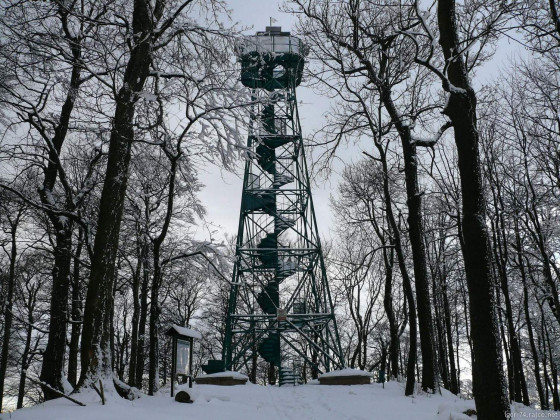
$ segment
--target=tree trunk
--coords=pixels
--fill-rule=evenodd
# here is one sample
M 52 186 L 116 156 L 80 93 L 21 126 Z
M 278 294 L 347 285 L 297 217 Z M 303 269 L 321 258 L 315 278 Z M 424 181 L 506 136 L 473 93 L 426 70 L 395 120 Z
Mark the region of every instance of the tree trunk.
M 170 159 L 169 180 L 167 195 L 167 199 L 166 212 L 161 230 L 159 234 L 153 241 L 153 258 L 154 270 L 151 293 L 150 320 L 149 381 L 149 395 L 153 395 L 159 388 L 159 326 L 161 310 L 159 302 L 159 294 L 162 278 L 162 270 L 160 258 L 162 245 L 167 235 L 173 214 L 175 191 L 175 184 L 179 159 L 181 155 L 181 144 L 179 140 L 177 146 L 176 155 L 174 155 L 168 150 L 164 148 L 165 155 Z
M 510 400 L 529 405 L 529 399 L 525 379 L 519 342 L 513 319 L 513 313 L 509 291 L 507 273 L 507 269 L 509 258 L 509 251 L 505 234 L 506 230 L 503 215 L 500 209 L 504 207 L 501 196 L 501 192 L 499 182 L 495 186 L 494 203 L 496 221 L 493 224 L 493 234 L 495 259 L 506 311 L 505 310 L 508 331 L 509 353 L 508 367 L 510 387 Z
M 384 374 L 386 373 L 387 365 L 387 356 L 388 352 L 387 347 L 384 341 L 381 341 L 381 352 L 380 371 Z M 384 381 L 385 383 L 385 378 Z
M 159 317 L 161 313 L 161 309 L 159 303 L 159 292 L 161 276 L 160 257 L 160 248 L 159 244 L 154 244 L 153 256 L 154 272 L 152 283 L 150 308 L 149 331 L 149 377 L 148 394 L 153 395 L 159 388 L 159 338 L 158 334 L 159 330 Z
M 9 347 L 13 317 L 12 313 L 14 289 L 15 285 L 17 249 L 17 243 L 16 238 L 17 226 L 19 222 L 19 217 L 16 218 L 16 223 L 11 223 L 11 230 L 10 234 L 11 240 L 11 248 L 9 258 L 9 272 L 7 280 L 7 291 L 5 299 L 6 301 L 4 311 L 4 333 L 2 341 L 2 345 L 0 365 L 0 412 L 2 412 L 2 406 L 4 391 L 4 386 L 9 354 Z
M 384 248 L 383 252 L 385 267 L 385 277 L 384 298 L 383 302 L 385 311 L 388 319 L 390 333 L 389 356 L 391 372 L 390 371 L 390 376 L 396 380 L 398 377 L 398 371 L 399 367 L 398 360 L 399 345 L 398 326 L 395 317 L 393 306 L 392 284 L 393 280 L 393 255 L 394 251 L 391 247 L 390 256 L 386 254 L 388 249 Z
M 312 360 L 311 373 L 312 379 L 318 379 L 319 376 L 318 363 L 319 358 L 317 350 L 315 346 L 311 346 L 311 362 Z M 316 345 L 318 343 L 319 337 L 318 333 L 314 330 L 313 337 L 313 341 Z
M 443 317 L 441 312 L 443 306 L 441 302 L 441 285 L 437 286 L 436 281 L 440 281 L 434 273 L 432 273 L 433 294 L 435 321 L 435 325 L 437 333 L 437 337 L 435 340 L 439 355 L 438 359 L 439 361 L 439 366 L 438 366 L 442 381 L 445 389 L 450 389 L 449 369 L 448 365 L 446 335 L 444 331 Z
M 516 240 L 517 262 L 520 273 L 523 286 L 523 305 L 526 324 L 533 361 L 533 371 L 541 409 L 543 409 L 547 404 L 545 401 L 543 388 L 539 365 L 539 355 L 535 343 L 530 312 L 529 309 L 529 300 L 527 284 L 527 278 L 523 259 L 521 239 L 519 232 L 519 225 L 516 219 L 514 224 Z
M 143 271 L 143 276 L 141 292 L 141 307 L 139 324 L 138 329 L 138 343 L 136 367 L 136 383 L 139 389 L 142 389 L 145 364 L 144 358 L 145 354 L 145 338 L 146 326 L 148 315 L 148 290 L 149 286 L 150 270 L 148 262 L 148 255 L 146 253 Z
M 437 385 L 437 363 L 434 345 L 435 341 L 431 308 L 430 289 L 430 283 L 428 276 L 424 238 L 424 231 L 422 215 L 422 194 L 419 189 L 418 178 L 418 161 L 416 146 L 412 140 L 410 126 L 403 123 L 403 119 L 393 102 L 391 89 L 389 85 L 384 82 L 378 86 L 383 104 L 390 116 L 398 131 L 403 153 L 406 190 L 407 198 L 409 238 L 411 244 L 418 311 L 418 321 L 420 337 L 420 343 L 422 358 L 422 376 L 421 385 L 423 390 L 434 392 Z
M 28 321 L 25 344 L 22 356 L 21 369 L 18 391 L 18 396 L 16 408 L 19 409 L 23 407 L 23 402 L 25 394 L 25 383 L 27 371 L 29 364 L 29 356 L 31 349 L 31 343 L 33 332 L 34 316 L 33 309 L 35 308 L 36 298 L 39 289 L 32 286 L 31 290 L 29 290 L 29 295 L 27 303 L 28 313 Z
M 421 192 L 419 192 L 416 147 L 412 143 L 410 136 L 410 127 L 405 127 L 400 134 L 405 165 L 404 166 L 407 195 L 409 236 L 412 252 L 416 291 L 421 354 L 422 354 L 422 375 L 421 386 L 424 391 L 436 392 L 437 380 L 436 368 L 437 364 L 434 346 L 435 341 L 434 336 L 429 283 L 427 269 L 422 212 Z
M 66 326 L 68 319 L 68 302 L 72 256 L 72 237 L 73 223 L 67 218 L 52 212 L 46 211 L 56 233 L 56 241 L 53 252 L 54 256 L 52 291 L 50 306 L 50 316 L 48 340 L 43 356 L 43 362 L 40 377 L 41 381 L 56 390 L 63 391 L 62 380 L 64 373 L 64 359 L 66 347 Z M 53 207 L 53 194 L 59 170 L 60 155 L 68 130 L 71 117 L 81 82 L 80 78 L 82 69 L 80 40 L 73 38 L 68 40 L 72 52 L 73 64 L 69 86 L 64 103 L 60 111 L 59 122 L 54 131 L 54 135 L 50 142 L 48 164 L 44 171 L 44 178 L 42 187 L 38 192 L 43 205 L 47 208 Z M 44 396 L 46 400 L 60 397 L 47 387 L 43 387 Z M 74 202 L 68 197 L 70 193 L 66 191 L 65 210 L 74 211 Z
M 163 364 L 162 369 L 163 367 L 163 372 L 161 376 L 162 380 L 162 385 L 165 386 L 167 382 L 168 361 L 168 360 L 167 356 L 166 358 L 165 356 L 163 359 Z M 164 344 L 164 354 L 168 355 L 169 351 L 169 346 L 168 344 Z
M 504 323 L 502 317 L 502 311 L 499 308 L 498 312 L 498 323 L 500 327 L 500 334 L 503 345 L 503 350 L 505 358 L 505 362 L 507 370 L 507 379 L 509 395 L 510 401 L 513 401 L 515 393 L 513 377 L 514 378 L 512 362 L 510 357 L 511 351 L 505 333 L 505 328 Z M 497 295 L 497 307 L 501 308 L 501 297 L 499 293 Z
M 391 197 L 389 187 L 389 174 L 385 152 L 380 143 L 376 143 L 377 150 L 380 154 L 380 160 L 382 164 L 383 172 L 383 190 L 386 213 L 392 236 L 391 241 L 397 255 L 397 260 L 403 281 L 403 286 L 408 305 L 408 310 L 410 338 L 410 342 L 406 373 L 407 381 L 405 389 L 405 395 L 411 395 L 414 393 L 415 377 L 415 367 L 417 359 L 417 333 L 416 306 L 410 278 L 408 274 L 398 223 L 397 225 L 392 208 Z
M 519 343 L 513 320 L 513 311 L 511 307 L 511 302 L 507 282 L 503 277 L 502 280 L 502 289 L 504 296 L 504 302 L 506 306 L 506 312 L 510 349 L 510 355 L 512 372 L 512 376 L 514 396 L 513 401 L 521 403 L 525 405 L 529 405 L 529 399 L 526 386 Z
M 535 378 L 536 385 L 541 409 L 545 409 L 547 405 L 547 401 L 545 400 L 539 364 L 539 355 L 535 343 L 528 302 L 528 291 L 525 283 L 523 287 L 524 297 L 524 311 L 527 324 L 527 329 L 529 337 L 529 342 L 531 349 L 533 361 L 533 371 Z
M 40 380 L 56 390 L 63 391 L 64 366 L 66 349 L 66 338 L 68 314 L 68 301 L 70 285 L 70 277 L 72 258 L 72 224 L 68 219 L 65 225 L 55 226 L 56 232 L 56 241 L 54 261 L 54 266 L 52 272 L 53 280 L 50 304 L 50 313 L 48 341 L 44 352 Z M 54 399 L 61 397 L 46 386 L 42 388 L 46 400 Z
M 448 296 L 447 293 L 447 283 L 444 276 L 440 279 L 442 291 L 444 317 L 447 340 L 449 357 L 450 373 L 450 392 L 457 395 L 460 391 L 457 370 L 454 353 L 453 344 L 453 338 L 451 320 L 451 315 Z
M 253 337 L 252 353 L 251 360 L 251 365 L 250 376 L 249 380 L 254 384 L 258 383 L 257 382 L 257 378 L 258 356 L 258 351 L 256 341 L 256 335 L 254 332 Z M 305 376 L 305 363 L 303 372 L 304 376 Z M 304 378 L 304 383 L 305 381 L 305 377 Z
M 85 305 L 81 355 L 81 373 L 79 386 L 86 386 L 96 382 L 101 377 L 112 378 L 110 341 L 111 321 L 116 258 L 118 247 L 120 229 L 127 185 L 132 143 L 134 139 L 134 130 L 133 126 L 137 93 L 141 91 L 148 76 L 152 54 L 154 18 L 157 22 L 158 16 L 153 16 L 152 6 L 145 0 L 134 0 L 132 27 L 134 32 L 131 54 L 124 73 L 123 84 L 117 95 L 116 106 L 110 138 L 106 173 L 100 201 L 97 228 L 95 239 L 90 278 Z
M 553 408 L 556 412 L 560 410 L 560 397 L 558 391 L 558 381 L 557 368 L 554 360 L 553 351 L 553 345 L 552 345 L 548 328 L 543 328 L 544 332 L 545 345 L 548 351 L 548 357 L 550 361 L 550 371 L 552 379 L 552 383 L 550 386 L 552 394 L 553 404 Z M 543 326 L 545 322 L 545 316 L 543 311 L 542 318 Z M 550 378 L 547 377 L 547 380 L 550 381 Z
M 137 265 L 134 274 L 132 287 L 133 301 L 133 310 L 131 324 L 131 343 L 130 358 L 128 376 L 128 384 L 132 387 L 142 387 L 138 384 L 137 369 L 138 348 L 139 342 L 139 326 L 141 307 L 140 296 L 142 281 L 142 274 L 143 262 L 146 257 L 147 247 L 143 242 L 142 245 L 138 246 Z M 143 234 L 139 230 L 137 233 L 139 239 Z
M 275 385 L 276 383 L 277 378 L 276 375 L 276 369 L 274 364 L 273 363 L 269 363 L 268 366 L 268 373 L 267 380 L 269 385 Z
M 71 336 L 69 349 L 68 368 L 68 380 L 73 387 L 75 387 L 78 379 L 77 374 L 79 347 L 79 342 L 81 330 L 82 312 L 82 304 L 80 288 L 80 258 L 83 245 L 83 234 L 82 229 L 79 229 L 78 241 L 73 264 L 72 293 L 72 307 L 71 314 L 72 318 L 71 331 Z
M 30 324 L 27 328 L 25 345 L 22 356 L 21 370 L 19 383 L 18 390 L 18 396 L 16 408 L 19 409 L 23 407 L 23 401 L 25 394 L 25 384 L 27 368 L 29 367 L 28 361 L 30 349 L 32 333 L 32 328 Z
M 439 41 L 445 58 L 448 62 L 448 78 L 453 87 L 447 86 L 450 98 L 443 112 L 452 120 L 457 148 L 462 191 L 463 207 L 462 231 L 465 246 L 463 251 L 470 303 L 471 332 L 473 344 L 473 390 L 479 420 L 507 420 L 510 410 L 503 371 L 502 352 L 497 321 L 494 287 L 491 272 L 491 255 L 486 222 L 486 215 L 479 152 L 479 138 L 476 119 L 476 95 L 470 84 L 463 57 L 457 54 L 460 49 L 454 0 L 438 0 L 438 21 L 440 34 Z

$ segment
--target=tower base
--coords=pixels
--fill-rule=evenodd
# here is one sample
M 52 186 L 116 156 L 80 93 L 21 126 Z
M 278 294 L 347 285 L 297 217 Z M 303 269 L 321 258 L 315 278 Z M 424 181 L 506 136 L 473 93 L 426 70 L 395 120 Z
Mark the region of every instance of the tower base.
M 199 385 L 218 385 L 222 386 L 245 385 L 248 380 L 247 376 L 237 372 L 227 371 L 224 372 L 204 375 L 199 375 L 194 381 Z

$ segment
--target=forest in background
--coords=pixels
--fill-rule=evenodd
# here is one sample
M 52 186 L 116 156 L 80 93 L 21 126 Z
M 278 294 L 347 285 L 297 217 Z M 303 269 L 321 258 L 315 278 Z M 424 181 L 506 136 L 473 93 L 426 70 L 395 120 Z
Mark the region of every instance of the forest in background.
M 286 2 L 285 11 L 299 18 L 294 32 L 309 46 L 305 83 L 332 101 L 321 130 L 307 136 L 314 170 L 327 176 L 335 161 L 343 159 L 342 179 L 332 194 L 333 240 L 323 244 L 347 366 L 360 369 L 387 371 L 387 378 L 406 382 L 406 393 L 436 392 L 439 386 L 475 399 L 480 419 L 506 419 L 509 400 L 549 410 L 560 410 L 558 375 L 560 320 L 560 214 L 560 20 L 555 0 L 435 2 L 350 0 L 346 2 L 299 0 Z M 221 353 L 235 239 L 202 242 L 193 235 L 194 226 L 205 221 L 205 204 L 196 197 L 204 182 L 200 169 L 210 164 L 234 171 L 247 156 L 245 148 L 251 96 L 240 84 L 234 49 L 242 31 L 228 21 L 227 1 L 101 0 L 61 1 L 8 0 L 1 5 L 0 38 L 0 273 L 0 408 L 29 406 L 97 383 L 99 379 L 130 399 L 142 392 L 152 394 L 169 381 L 171 346 L 164 333 L 169 324 L 190 325 L 204 334 L 195 351 L 196 367 Z M 502 66 L 507 69 L 492 84 L 477 83 L 478 71 L 505 39 L 517 43 L 526 54 Z M 253 358 L 254 366 L 241 366 L 257 384 L 276 382 L 265 361 Z M 349 157 L 340 150 L 356 142 L 362 148 Z M 304 380 L 312 379 L 312 369 L 303 365 Z

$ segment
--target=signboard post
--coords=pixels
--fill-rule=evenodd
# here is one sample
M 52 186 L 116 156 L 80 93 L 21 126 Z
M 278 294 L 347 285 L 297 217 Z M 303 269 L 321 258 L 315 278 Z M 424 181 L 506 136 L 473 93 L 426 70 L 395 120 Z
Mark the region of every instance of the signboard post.
M 184 327 L 174 325 L 165 333 L 172 338 L 172 357 L 171 380 L 171 396 L 174 397 L 175 380 L 179 384 L 183 384 L 188 380 L 190 389 L 192 386 L 192 363 L 193 341 L 195 338 L 200 339 L 202 334 L 194 330 Z

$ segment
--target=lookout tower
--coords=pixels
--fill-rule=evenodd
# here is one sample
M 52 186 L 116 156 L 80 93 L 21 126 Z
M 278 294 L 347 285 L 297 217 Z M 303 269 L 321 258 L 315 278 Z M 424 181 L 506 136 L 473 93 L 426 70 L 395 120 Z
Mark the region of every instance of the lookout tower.
M 311 376 L 341 367 L 343 363 L 341 347 L 316 222 L 296 100 L 296 88 L 301 82 L 306 52 L 302 41 L 277 27 L 271 26 L 253 36 L 246 37 L 239 43 L 238 56 L 241 66 L 241 82 L 252 91 L 251 119 L 248 129 L 248 140 L 234 269 L 229 298 L 223 360 L 212 360 L 202 368 L 207 374 L 228 370 L 250 369 L 251 360 L 257 355 L 278 368 L 280 385 L 294 384 L 298 381 L 301 367 L 306 364 Z

